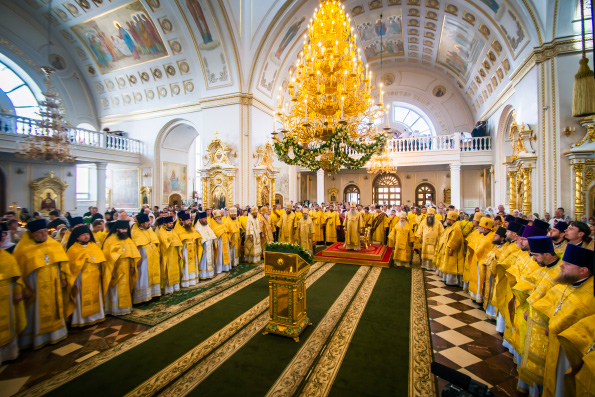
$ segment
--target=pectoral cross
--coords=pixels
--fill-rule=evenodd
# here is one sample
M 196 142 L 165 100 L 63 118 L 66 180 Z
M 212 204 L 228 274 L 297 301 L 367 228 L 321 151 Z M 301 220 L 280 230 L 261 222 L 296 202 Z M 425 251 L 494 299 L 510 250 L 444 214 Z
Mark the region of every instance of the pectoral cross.
M 49 264 L 50 257 L 46 254 L 44 257 L 44 262 L 45 260 L 46 265 Z
M 595 351 L 595 341 L 589 348 L 585 354 L 586 355 L 594 351 Z
M 95 259 L 94 256 L 91 256 L 91 259 L 94 263 Z
M 562 303 L 558 304 L 555 310 L 554 315 L 555 315 L 560 311 L 562 307 Z

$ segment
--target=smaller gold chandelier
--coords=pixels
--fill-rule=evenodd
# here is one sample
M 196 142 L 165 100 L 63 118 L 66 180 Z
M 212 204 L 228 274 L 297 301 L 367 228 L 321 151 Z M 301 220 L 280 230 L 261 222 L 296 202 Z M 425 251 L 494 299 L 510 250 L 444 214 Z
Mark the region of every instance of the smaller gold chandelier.
M 397 166 L 395 162 L 387 151 L 385 151 L 381 154 L 375 154 L 371 159 L 369 163 L 370 167 L 367 172 L 375 174 L 396 173 L 397 169 Z
M 41 104 L 41 109 L 40 114 L 42 118 L 37 124 L 37 128 L 31 131 L 22 146 L 22 152 L 16 153 L 17 157 L 29 159 L 41 159 L 47 162 L 54 160 L 61 162 L 71 162 L 76 159 L 70 154 L 70 144 L 66 133 L 67 129 L 64 125 L 62 112 L 57 94 L 50 91 L 50 76 L 55 70 L 50 67 L 41 67 L 45 74 L 46 92 L 44 93 L 45 99 Z

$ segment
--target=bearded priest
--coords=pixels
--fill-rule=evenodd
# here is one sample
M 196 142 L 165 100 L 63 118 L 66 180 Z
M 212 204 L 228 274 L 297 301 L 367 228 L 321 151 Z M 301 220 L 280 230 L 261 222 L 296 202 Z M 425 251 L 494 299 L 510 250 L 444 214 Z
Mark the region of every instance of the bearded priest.
M 262 234 L 261 243 L 261 248 L 264 253 L 267 244 L 274 241 L 273 236 L 273 229 L 270 216 L 271 212 L 267 206 L 263 206 L 260 211 L 262 215 L 259 217 L 260 223 L 260 229 Z
M 104 242 L 102 251 L 106 259 L 103 270 L 103 277 L 102 281 L 105 298 L 105 313 L 118 316 L 132 313 L 132 291 L 135 285 L 137 277 L 137 264 L 141 256 L 135 244 L 131 238 L 130 229 L 128 220 L 119 220 L 115 222 L 112 230 Z
M 149 216 L 143 213 L 136 216 L 137 223 L 131 227 L 131 236 L 141 256 L 137 266 L 138 275 L 133 292 L 133 303 L 136 304 L 148 301 L 161 295 L 161 285 L 159 239 L 150 226 Z
M 182 258 L 181 269 L 181 288 L 187 288 L 195 285 L 199 282 L 198 273 L 198 267 L 199 259 L 202 254 L 202 247 L 200 244 L 200 236 L 192 226 L 192 221 L 189 214 L 185 212 L 180 212 L 178 215 L 178 221 L 180 222 L 180 226 L 175 226 L 174 230 L 182 244 L 180 252 Z
M 181 270 L 180 267 L 180 252 L 182 245 L 178 234 L 173 231 L 174 227 L 174 221 L 172 216 L 168 216 L 160 218 L 161 222 L 158 232 L 159 246 L 161 262 L 160 270 L 161 278 L 161 288 L 164 295 L 170 294 L 180 289 Z
M 427 216 L 422 220 L 416 233 L 416 235 L 422 245 L 422 251 L 421 255 L 422 261 L 422 268 L 433 271 L 436 270 L 433 261 L 436 246 L 439 238 L 444 229 L 441 223 L 436 220 L 435 215 L 435 208 L 429 208 L 427 211 Z
M 299 245 L 306 251 L 313 255 L 313 241 L 315 230 L 313 223 L 309 216 L 309 212 L 307 208 L 302 209 L 303 216 L 298 222 L 297 233 L 297 240 Z
M 396 266 L 401 266 L 410 267 L 411 263 L 411 255 L 412 255 L 410 242 L 413 234 L 412 228 L 407 219 L 407 215 L 405 212 L 401 212 L 399 216 L 399 222 L 394 225 L 389 234 L 388 239 L 388 246 L 394 248 L 393 258 Z
M 350 209 L 347 213 L 345 217 L 343 225 L 345 233 L 345 241 L 344 248 L 348 250 L 355 250 L 357 251 L 361 249 L 360 239 L 360 235 L 364 226 L 364 222 L 362 217 L 359 211 L 357 211 L 357 207 L 355 202 L 351 202 Z M 316 232 L 315 235 L 316 238 Z
M 295 230 L 297 226 L 297 219 L 295 214 L 292 210 L 292 207 L 290 203 L 287 203 L 285 212 L 282 214 L 280 219 L 277 224 L 278 230 L 278 241 L 282 242 L 295 243 Z
M 258 218 L 258 211 L 257 207 L 252 207 L 250 212 L 252 213 L 247 218 L 245 239 L 244 246 L 245 255 L 244 257 L 246 262 L 251 263 L 256 263 L 260 261 L 262 252 L 261 240 L 262 234 L 260 227 L 260 222 Z
M 36 349 L 40 348 L 49 343 L 55 344 L 66 338 L 65 311 L 64 302 L 68 300 L 69 294 L 67 281 L 70 274 L 68 258 L 60 243 L 48 237 L 48 231 L 45 219 L 31 221 L 26 225 L 27 231 L 17 245 L 14 251 L 14 256 L 20 268 L 21 274 L 26 286 L 23 295 L 26 300 L 26 313 L 27 325 L 19 337 L 19 347 L 23 348 L 32 346 Z
M 226 223 L 222 219 L 222 214 L 220 210 L 215 210 L 213 213 L 214 217 L 214 221 L 212 222 L 211 227 L 216 237 L 216 241 L 214 245 L 215 249 L 215 271 L 217 275 L 224 271 L 228 273 L 231 269 L 230 250 L 229 244 L 230 240 L 230 232 Z
M 200 243 L 202 247 L 202 255 L 200 256 L 199 267 L 199 280 L 214 278 L 215 274 L 215 270 L 213 264 L 214 259 L 213 254 L 213 245 L 217 238 L 215 234 L 208 224 L 207 212 L 199 212 L 197 215 L 197 220 L 195 224 L 195 230 L 200 234 Z
M 68 282 L 71 289 L 71 298 L 67 307 L 67 316 L 71 314 L 71 327 L 83 327 L 104 321 L 105 317 L 103 305 L 104 299 L 101 278 L 101 268 L 106 259 L 101 249 L 96 243 L 93 235 L 88 226 L 84 225 L 72 230 L 67 243 L 67 255 L 69 259 L 70 273 Z

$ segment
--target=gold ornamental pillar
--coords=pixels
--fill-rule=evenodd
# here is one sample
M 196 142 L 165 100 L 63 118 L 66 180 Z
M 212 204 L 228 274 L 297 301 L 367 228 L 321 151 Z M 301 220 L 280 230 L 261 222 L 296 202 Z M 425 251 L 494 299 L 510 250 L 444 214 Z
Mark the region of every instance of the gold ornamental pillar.
M 527 215 L 532 214 L 532 203 L 531 184 L 531 180 L 530 176 L 532 168 L 530 167 L 521 169 L 523 181 L 523 199 L 522 208 L 523 206 L 522 212 Z
M 512 213 L 513 210 L 516 209 L 517 204 L 516 201 L 516 185 L 515 176 L 516 172 L 514 171 L 508 171 L 509 194 L 509 200 L 510 212 Z
M 270 318 L 263 334 L 271 333 L 292 338 L 298 343 L 300 335 L 307 326 L 311 324 L 306 312 L 306 287 L 305 283 L 310 264 L 301 258 L 298 254 L 266 251 L 264 260 L 265 264 L 265 274 L 269 280 L 269 308 Z
M 584 163 L 573 163 L 572 166 L 574 174 L 574 205 L 575 219 L 580 222 L 581 216 L 585 214 L 585 201 L 583 189 L 583 173 L 585 165 Z

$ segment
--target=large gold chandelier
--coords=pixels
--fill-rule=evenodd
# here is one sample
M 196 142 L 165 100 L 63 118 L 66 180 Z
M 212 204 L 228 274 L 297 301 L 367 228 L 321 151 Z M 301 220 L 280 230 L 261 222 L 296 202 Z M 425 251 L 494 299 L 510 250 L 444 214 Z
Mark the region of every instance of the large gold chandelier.
M 372 157 L 369 163 L 368 173 L 377 173 L 381 174 L 390 173 L 396 173 L 397 169 L 397 166 L 394 160 L 389 153 L 385 151 L 381 154 L 377 154 Z
M 323 169 L 328 172 L 338 171 L 342 166 L 352 169 L 362 168 L 375 152 L 382 152 L 386 139 L 383 133 L 377 131 L 374 121 L 384 115 L 385 111 L 382 103 L 383 95 L 381 90 L 379 103 L 375 103 L 370 93 L 372 89 L 372 74 L 367 65 L 364 67 L 351 24 L 351 20 L 337 0 L 323 0 L 308 27 L 308 33 L 304 38 L 304 49 L 299 55 L 294 74 L 285 91 L 290 100 L 285 101 L 280 88 L 277 116 L 282 125 L 278 139 L 278 131 L 273 132 L 276 153 L 285 163 L 301 165 L 312 170 Z M 361 154 L 360 158 L 354 158 L 354 153 Z
M 46 90 L 44 94 L 45 98 L 41 103 L 40 116 L 43 118 L 37 124 L 37 129 L 31 131 L 22 146 L 22 152 L 16 154 L 19 157 L 29 159 L 41 159 L 47 162 L 54 160 L 61 162 L 71 162 L 76 159 L 70 154 L 70 146 L 68 138 L 66 134 L 67 129 L 64 125 L 62 112 L 57 94 L 51 91 L 50 76 L 55 70 L 50 67 L 41 67 L 45 75 Z

